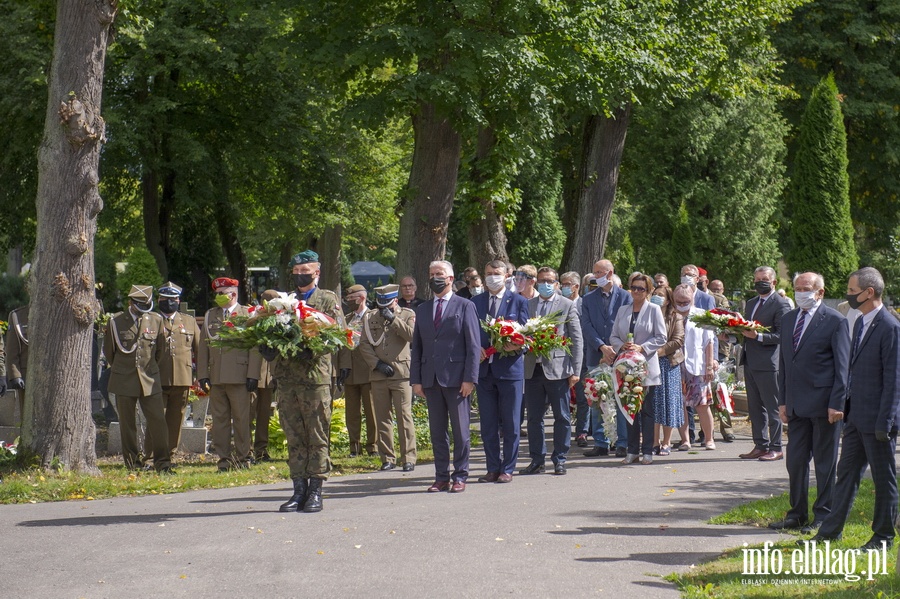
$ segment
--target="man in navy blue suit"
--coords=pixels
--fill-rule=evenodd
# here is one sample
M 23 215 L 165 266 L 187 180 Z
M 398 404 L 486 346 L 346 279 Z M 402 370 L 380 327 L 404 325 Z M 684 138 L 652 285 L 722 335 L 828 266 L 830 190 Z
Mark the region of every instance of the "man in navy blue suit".
M 617 354 L 609 342 L 613 324 L 617 312 L 622 305 L 629 305 L 633 302 L 630 293 L 615 285 L 612 279 L 614 268 L 610 260 L 602 259 L 594 264 L 593 273 L 599 287 L 582 298 L 581 319 L 582 334 L 585 351 L 585 368 L 589 370 L 597 366 L 605 358 L 610 364 Z M 591 414 L 595 447 L 583 453 L 588 457 L 605 456 L 609 454 L 609 441 L 604 430 L 602 414 L 598 406 L 592 406 Z M 620 412 L 617 419 L 616 457 L 625 457 L 627 450 L 627 422 Z
M 782 317 L 783 338 L 780 347 L 780 362 L 778 371 L 779 413 L 782 422 L 789 426 L 790 433 L 786 456 L 790 490 L 790 508 L 783 520 L 769 524 L 769 528 L 777 530 L 800 528 L 802 532 L 810 532 L 818 528 L 831 511 L 842 417 L 846 395 L 846 382 L 849 363 L 850 340 L 848 322 L 840 313 L 822 303 L 825 283 L 821 275 L 811 272 L 796 275 L 793 285 L 797 307 Z M 813 507 L 813 521 L 808 525 L 808 499 L 810 459 L 815 461 L 817 497 Z
M 511 481 L 518 455 L 524 385 L 524 352 L 518 347 L 509 345 L 505 348 L 511 355 L 502 356 L 498 354 L 488 356 L 484 353 L 492 344 L 487 332 L 481 331 L 481 362 L 477 388 L 482 438 L 486 458 L 487 474 L 479 478 L 479 482 L 492 482 L 507 483 Z M 528 318 L 528 302 L 522 295 L 510 293 L 506 288 L 507 271 L 505 261 L 495 260 L 488 263 L 485 268 L 485 282 L 488 292 L 476 296 L 471 300 L 481 321 L 503 319 L 525 324 Z M 502 457 L 501 452 L 501 427 L 502 431 Z
M 895 456 L 900 390 L 897 379 L 900 368 L 900 323 L 883 305 L 884 280 L 875 268 L 864 267 L 851 274 L 848 281 L 846 298 L 851 307 L 862 312 L 854 324 L 851 345 L 847 397 L 843 415 L 845 422 L 841 456 L 837 469 L 837 483 L 832 511 L 813 540 L 820 541 L 839 539 L 852 506 L 863 474 L 869 466 L 875 487 L 875 502 L 872 525 L 873 535 L 861 550 L 891 548 L 895 535 L 894 525 L 898 514 L 898 491 Z
M 414 395 L 425 397 L 428 405 L 430 433 L 433 447 L 436 477 L 428 492 L 448 491 L 455 493 L 464 492 L 468 475 L 470 444 L 470 397 L 477 381 L 480 352 L 478 319 L 472 302 L 452 293 L 453 267 L 448 261 L 434 261 L 429 266 L 429 287 L 435 296 L 416 307 L 416 320 L 411 347 L 410 381 Z M 453 472 L 450 471 L 450 441 L 447 424 L 453 429 Z

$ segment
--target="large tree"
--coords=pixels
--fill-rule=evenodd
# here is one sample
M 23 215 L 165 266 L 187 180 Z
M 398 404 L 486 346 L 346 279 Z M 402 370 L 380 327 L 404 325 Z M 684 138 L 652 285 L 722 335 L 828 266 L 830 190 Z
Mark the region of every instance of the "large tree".
M 790 191 L 787 195 L 786 210 L 788 232 L 785 256 L 788 266 L 795 272 L 814 271 L 824 275 L 828 296 L 842 297 L 843 282 L 858 265 L 858 257 L 854 242 L 850 210 L 847 147 L 847 141 L 838 89 L 830 73 L 814 89 L 801 121 Z
M 100 113 L 106 49 L 110 27 L 117 11 L 116 0 L 74 0 L 58 3 L 44 135 L 40 150 L 37 202 L 37 243 L 32 284 L 36 301 L 31 303 L 30 350 L 23 438 L 25 445 L 39 455 L 45 468 L 59 464 L 60 468 L 97 473 L 90 399 L 90 368 L 94 321 L 101 308 L 95 296 L 93 254 L 97 217 L 103 205 L 98 190 L 100 149 L 105 137 L 105 123 Z

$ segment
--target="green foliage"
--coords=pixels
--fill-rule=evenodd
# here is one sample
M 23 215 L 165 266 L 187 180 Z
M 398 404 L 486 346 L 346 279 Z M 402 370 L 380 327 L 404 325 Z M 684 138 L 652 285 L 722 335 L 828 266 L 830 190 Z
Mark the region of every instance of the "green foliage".
M 858 267 L 858 258 L 853 237 L 853 229 L 850 217 L 849 184 L 847 169 L 846 137 L 838 91 L 832 75 L 827 75 L 814 90 L 801 122 L 794 164 L 794 172 L 786 209 L 789 226 L 786 260 L 792 272 L 814 271 L 822 274 L 826 283 L 826 294 L 831 297 L 842 297 L 847 275 Z
M 508 244 L 510 259 L 514 264 L 532 264 L 539 267 L 545 265 L 559 269 L 565 239 L 565 235 L 560 216 L 561 187 L 560 174 L 554 163 L 553 147 L 551 146 L 536 154 L 531 160 L 525 162 L 514 184 L 521 190 L 522 200 L 521 207 L 508 234 Z
M 786 125 L 776 111 L 772 97 L 751 95 L 745 98 L 727 100 L 706 96 L 664 107 L 648 107 L 637 110 L 623 160 L 619 192 L 634 208 L 634 219 L 630 231 L 639 269 L 652 273 L 659 271 L 668 273 L 671 279 L 688 262 L 705 267 L 712 278 L 722 279 L 728 289 L 743 287 L 755 267 L 776 262 L 778 258 L 776 212 L 785 185 L 784 166 Z M 679 214 L 681 225 L 676 232 Z
M 133 285 L 149 285 L 157 288 L 164 282 L 155 261 L 145 246 L 137 246 L 131 252 L 124 270 L 117 278 L 116 282 L 119 292 L 123 298 L 127 297 Z
M 28 294 L 26 290 L 26 278 L 17 276 L 0 275 L 0 320 L 6 320 L 9 313 L 15 309 L 25 305 L 29 302 Z

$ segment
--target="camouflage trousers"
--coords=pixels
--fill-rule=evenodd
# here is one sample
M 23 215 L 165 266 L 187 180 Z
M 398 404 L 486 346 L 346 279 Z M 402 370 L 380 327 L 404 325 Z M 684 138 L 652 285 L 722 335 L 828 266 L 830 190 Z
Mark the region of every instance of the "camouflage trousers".
M 281 424 L 285 434 L 288 446 L 288 463 L 292 479 L 322 478 L 327 480 L 327 474 L 331 469 L 329 450 L 330 438 L 330 424 L 332 409 L 332 399 L 329 385 L 325 384 L 320 385 L 307 382 L 296 382 L 279 379 L 277 403 Z

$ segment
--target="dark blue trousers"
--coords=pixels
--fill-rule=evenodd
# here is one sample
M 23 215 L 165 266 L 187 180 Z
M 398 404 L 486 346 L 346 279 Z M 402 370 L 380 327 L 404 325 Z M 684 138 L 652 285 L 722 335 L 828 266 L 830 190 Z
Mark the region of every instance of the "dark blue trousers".
M 813 506 L 813 521 L 822 522 L 831 512 L 834 492 L 840 433 L 842 428 L 842 423 L 830 424 L 827 417 L 813 418 L 806 418 L 793 415 L 789 419 L 789 442 L 784 453 L 790 484 L 790 508 L 787 514 L 787 518 L 795 518 L 801 522 L 808 521 L 808 498 L 810 467 L 810 460 L 814 459 L 817 491 L 817 498 Z
M 489 374 L 479 379 L 477 386 L 478 400 L 482 436 L 488 472 L 513 474 L 517 461 L 520 438 L 521 417 L 524 380 L 500 380 Z M 500 435 L 501 425 L 503 434 L 502 445 L 503 449 L 501 457 L 501 444 Z
M 465 482 L 468 476 L 470 448 L 470 398 L 460 397 L 459 388 L 434 387 L 424 388 L 428 409 L 429 425 L 433 449 L 436 477 L 436 481 L 456 481 Z M 448 425 L 452 428 L 453 440 L 453 470 L 451 475 L 450 468 L 450 436 L 448 430 Z

